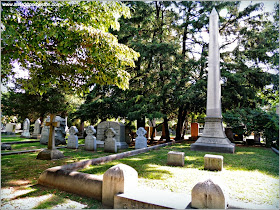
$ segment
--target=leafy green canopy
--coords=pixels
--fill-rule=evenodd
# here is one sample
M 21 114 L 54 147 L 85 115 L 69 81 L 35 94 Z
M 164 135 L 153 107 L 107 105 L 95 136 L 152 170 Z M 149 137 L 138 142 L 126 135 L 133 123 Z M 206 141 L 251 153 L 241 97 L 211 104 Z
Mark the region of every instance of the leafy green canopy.
M 93 83 L 116 85 L 120 88 L 124 89 L 128 88 L 130 75 L 126 70 L 126 66 L 134 67 L 134 61 L 140 55 L 132 49 L 123 44 L 118 43 L 117 38 L 109 32 L 109 29 L 118 30 L 119 28 L 118 18 L 124 16 L 125 18 L 130 17 L 130 11 L 124 4 L 117 2 L 105 2 L 91 1 L 89 2 L 76 2 L 76 5 L 69 2 L 59 2 L 60 6 L 52 7 L 23 6 L 13 7 L 7 7 L 3 6 L 1 15 L 2 23 L 2 82 L 7 81 L 9 76 L 14 74 L 11 64 L 16 61 L 29 72 L 29 79 L 20 81 L 24 86 L 24 88 L 34 92 L 46 93 L 49 88 L 58 88 L 66 91 L 71 90 L 81 92 L 86 92 Z

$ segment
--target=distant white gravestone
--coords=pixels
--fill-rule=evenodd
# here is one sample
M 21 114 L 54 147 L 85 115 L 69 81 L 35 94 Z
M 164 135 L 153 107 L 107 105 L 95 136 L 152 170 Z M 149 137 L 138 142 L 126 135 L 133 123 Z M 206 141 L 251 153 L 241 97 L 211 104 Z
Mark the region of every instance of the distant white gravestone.
M 69 130 L 70 137 L 69 135 L 68 139 L 67 148 L 77 149 L 78 147 L 78 136 L 75 134 L 78 133 L 78 128 L 77 130 L 76 126 L 71 126 Z
M 97 132 L 96 131 L 93 126 L 89 126 L 86 128 L 86 132 L 87 136 L 85 138 L 85 150 L 97 151 L 96 150 L 96 146 L 97 148 L 96 141 L 96 137 L 93 135 Z
M 144 135 L 148 132 L 142 127 L 141 127 L 137 130 L 136 134 L 138 135 L 135 140 L 135 149 L 137 149 L 146 148 L 147 146 L 147 139 Z
M 32 138 L 40 138 L 41 128 L 41 122 L 39 118 L 35 121 L 34 127 L 34 131 L 32 135 Z
M 27 117 L 24 121 L 23 126 L 23 131 L 21 135 L 22 138 L 30 138 L 30 134 L 29 130 L 30 126 L 30 122 L 28 118 Z
M 106 140 L 105 138 L 104 149 L 105 152 L 109 152 L 116 153 L 117 151 L 117 146 L 116 139 L 114 138 L 116 135 L 116 133 L 114 129 L 112 128 L 108 128 L 105 132 Z

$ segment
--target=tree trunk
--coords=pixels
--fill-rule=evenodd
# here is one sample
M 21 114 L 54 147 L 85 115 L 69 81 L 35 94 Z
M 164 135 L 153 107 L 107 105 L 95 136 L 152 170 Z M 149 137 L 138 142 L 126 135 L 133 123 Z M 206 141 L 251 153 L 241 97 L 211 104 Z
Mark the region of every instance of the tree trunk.
M 141 117 L 143 118 L 137 119 L 137 130 L 141 127 L 145 128 L 145 117 Z
M 163 126 L 165 127 L 166 141 L 166 142 L 170 142 L 170 136 L 168 124 L 168 121 L 167 117 L 164 117 L 164 121 Z
M 181 134 L 183 122 L 182 123 L 183 119 L 182 116 L 183 108 L 184 107 L 180 106 L 178 112 L 178 116 L 177 118 L 178 122 L 177 120 L 176 135 L 175 140 L 181 140 Z

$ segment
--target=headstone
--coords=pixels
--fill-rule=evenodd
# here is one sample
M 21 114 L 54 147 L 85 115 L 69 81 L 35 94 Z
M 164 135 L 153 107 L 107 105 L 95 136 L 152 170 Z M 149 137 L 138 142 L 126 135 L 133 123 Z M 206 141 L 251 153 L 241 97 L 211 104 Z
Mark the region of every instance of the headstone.
M 1 150 L 11 150 L 11 145 L 10 144 L 6 144 L 2 143 L 1 146 Z
M 30 126 L 30 122 L 28 118 L 26 118 L 23 123 L 23 131 L 20 137 L 25 138 L 30 138 L 30 131 L 29 133 Z
M 55 145 L 63 144 L 64 145 L 66 144 L 65 135 L 66 137 L 65 126 L 65 119 L 60 117 L 61 116 L 56 116 L 55 119 L 56 122 L 59 122 L 60 126 L 59 127 L 55 127 Z M 49 126 L 46 126 L 46 123 L 50 121 L 50 117 L 48 116 L 44 124 L 41 134 L 40 143 L 43 144 L 48 144 L 49 134 L 49 130 L 50 130 Z
M 103 121 L 97 125 L 97 136 L 96 134 L 97 143 L 98 147 L 103 147 L 106 136 L 105 138 L 105 132 L 108 128 L 112 128 L 115 130 L 116 134 L 116 136 L 115 137 L 118 149 L 128 148 L 128 146 L 125 140 L 125 126 L 123 123 L 119 122 L 107 121 Z
M 125 193 L 136 189 L 138 184 L 138 174 L 136 170 L 129 166 L 124 164 L 119 164 L 117 165 L 112 167 L 105 172 L 103 176 L 102 193 L 102 204 L 109 207 L 114 207 L 114 196 L 119 193 Z
M 96 137 L 93 135 L 97 132 L 96 131 L 93 126 L 89 126 L 86 128 L 86 132 L 87 136 L 85 138 L 85 150 L 94 151 L 96 151 L 97 147 L 96 142 Z
M 6 127 L 6 131 L 8 135 L 12 135 L 15 134 L 15 123 L 7 123 Z
M 174 166 L 184 166 L 184 152 L 180 152 L 170 151 L 169 153 L 168 151 L 167 161 L 167 165 Z
M 17 123 L 15 126 L 15 133 L 21 132 L 21 123 Z
M 254 134 L 254 144 L 260 144 L 261 134 L 257 132 L 255 133 Z
M 46 160 L 60 159 L 64 157 L 63 153 L 56 149 L 55 144 L 55 127 L 59 127 L 60 126 L 60 122 L 55 122 L 56 116 L 53 114 L 51 114 L 50 117 L 49 122 L 46 122 L 46 126 L 49 126 L 49 134 L 48 145 L 48 149 L 46 149 L 42 151 L 37 155 L 37 159 Z
M 192 140 L 197 140 L 199 132 L 199 124 L 197 123 L 191 123 L 191 136 Z
M 116 139 L 114 138 L 116 135 L 116 133 L 114 129 L 112 128 L 108 128 L 105 132 L 106 139 L 105 140 L 104 147 L 104 151 L 107 152 L 117 153 L 117 146 Z
M 67 148 L 76 149 L 78 148 L 78 136 L 76 135 L 78 132 L 78 128 L 77 130 L 76 126 L 71 126 L 69 130 L 69 134 L 70 134 L 68 138 L 67 147 Z
M 226 209 L 228 204 L 228 193 L 223 184 L 212 181 L 214 180 L 209 179 L 205 181 L 197 183 L 193 188 L 191 194 L 192 199 L 191 202 L 191 206 L 194 208 L 203 209 L 207 208 L 208 209 Z
M 204 169 L 209 170 L 213 170 L 222 171 L 223 167 L 223 156 L 219 155 L 215 155 L 207 154 L 204 157 Z
M 144 135 L 148 132 L 142 127 L 141 127 L 137 130 L 136 134 L 138 135 L 135 140 L 135 149 L 137 149 L 146 148 L 147 146 L 147 139 Z
M 32 138 L 37 138 L 35 139 L 40 138 L 41 134 L 40 136 L 41 130 L 41 122 L 39 118 L 35 121 L 34 127 L 34 131 L 32 135 Z
M 209 50 L 209 65 L 207 83 L 207 102 L 205 122 L 203 133 L 194 144 L 191 144 L 191 150 L 198 151 L 222 152 L 227 153 L 235 153 L 235 144 L 232 144 L 225 134 L 223 129 L 222 120 L 221 97 L 220 69 L 220 64 L 219 41 L 219 17 L 214 7 L 210 16 L 209 31 L 210 31 Z

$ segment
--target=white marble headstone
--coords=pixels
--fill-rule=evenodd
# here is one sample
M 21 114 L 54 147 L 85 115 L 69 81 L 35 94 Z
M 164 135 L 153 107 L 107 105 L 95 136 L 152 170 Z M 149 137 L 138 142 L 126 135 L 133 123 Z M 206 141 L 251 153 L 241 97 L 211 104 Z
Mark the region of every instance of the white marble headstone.
M 28 138 L 30 138 L 30 134 L 29 130 L 30 126 L 30 122 L 28 118 L 27 117 L 24 121 L 23 126 L 23 131 L 21 135 L 21 137 Z
M 117 146 L 116 139 L 114 138 L 116 135 L 116 131 L 112 128 L 108 128 L 105 132 L 106 140 L 105 138 L 104 149 L 105 152 L 109 152 L 116 153 L 117 151 Z
M 96 129 L 95 131 L 94 126 L 89 126 L 86 128 L 86 132 L 87 136 L 85 138 L 85 150 L 89 150 L 96 151 L 96 137 L 93 135 L 96 133 Z
M 139 128 L 136 133 L 138 135 L 135 140 L 135 149 L 137 149 L 146 148 L 147 146 L 147 139 L 144 135 L 148 132 L 142 127 L 139 127 Z
M 78 133 L 78 128 L 77 130 L 76 126 L 71 126 L 69 130 L 69 134 L 70 134 L 68 138 L 67 148 L 76 149 L 78 148 L 78 136 L 75 134 Z
M 39 135 L 41 132 L 41 122 L 39 118 L 35 121 L 34 130 L 33 134 L 35 135 Z

